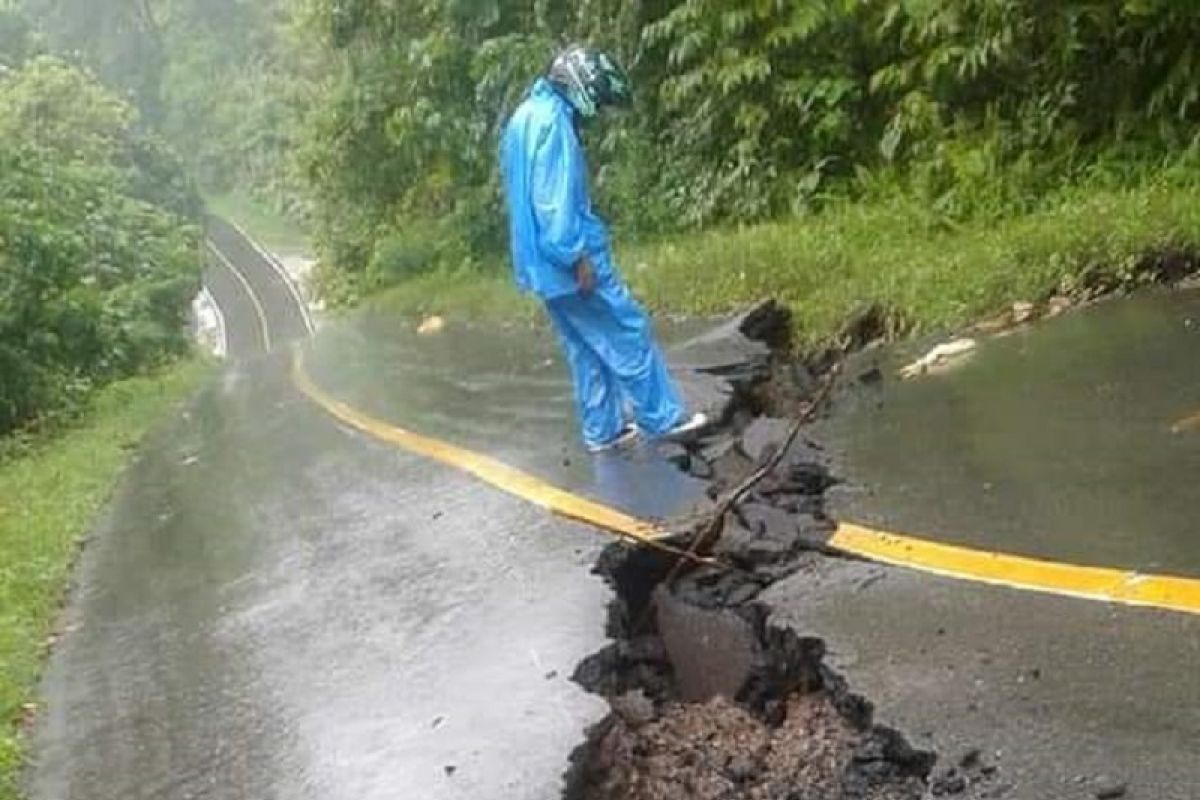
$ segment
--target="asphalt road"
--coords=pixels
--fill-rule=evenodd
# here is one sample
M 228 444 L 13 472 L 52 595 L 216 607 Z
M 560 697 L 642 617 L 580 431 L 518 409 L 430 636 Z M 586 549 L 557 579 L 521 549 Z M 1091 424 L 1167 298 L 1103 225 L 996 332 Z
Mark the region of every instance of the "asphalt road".
M 606 707 L 568 681 L 575 664 L 602 645 L 607 590 L 588 571 L 605 538 L 469 476 L 341 426 L 300 394 L 291 380 L 288 343 L 305 340 L 312 326 L 279 270 L 231 227 L 216 224 L 206 284 L 224 312 L 231 361 L 219 379 L 145 444 L 84 554 L 60 644 L 49 666 L 30 788 L 34 800 L 133 800 L 137 798 L 554 798 L 569 754 Z M 1191 800 L 1200 781 L 1200 617 L 1009 590 L 858 562 L 829 560 L 821 570 L 781 582 L 768 593 L 778 621 L 828 641 L 836 668 L 878 705 L 879 717 L 950 757 L 976 747 L 1001 770 L 974 795 L 1054 800 L 1091 798 L 1102 781 L 1128 782 L 1128 798 Z M 621 458 L 588 458 L 575 443 L 567 383 L 553 343 L 522 330 L 455 327 L 427 340 L 377 311 L 337 322 L 304 347 L 312 378 L 341 400 L 381 420 L 483 452 L 565 488 L 644 518 L 672 516 L 700 501 L 700 485 L 679 475 L 652 448 Z M 999 538 L 995 526 L 971 526 L 999 501 L 930 503 L 945 486 L 916 479 L 923 471 L 983 483 L 978 471 L 930 461 L 966 452 L 935 426 L 950 419 L 933 383 L 919 401 L 884 395 L 884 420 L 852 423 L 853 436 L 830 434 L 854 489 L 843 498 L 843 512 L 980 547 L 1011 543 L 1020 553 L 1105 560 L 1109 545 L 1084 546 L 1066 536 Z M 885 437 L 911 431 L 923 408 L 934 447 L 911 435 L 901 461 L 886 461 Z M 1160 564 L 1191 539 L 1174 537 L 1142 563 Z M 1012 441 L 992 442 L 985 453 L 1021 453 Z M 892 477 L 907 493 L 888 495 Z
M 1156 291 L 1091 307 L 980 343 L 977 352 L 957 369 L 908 382 L 892 379 L 895 367 L 918 354 L 912 345 L 881 356 L 885 379 L 843 405 L 823 436 L 844 455 L 838 471 L 850 484 L 838 502 L 841 515 L 871 524 L 969 546 L 1076 563 L 1200 577 L 1200 491 L 1200 431 L 1179 432 L 1174 424 L 1200 408 L 1200 291 Z
M 53 655 L 44 684 L 47 709 L 36 736 L 31 795 L 36 800 L 133 800 L 137 798 L 544 798 L 557 796 L 569 754 L 607 707 L 568 681 L 575 664 L 602 645 L 607 590 L 588 570 L 605 538 L 450 469 L 349 432 L 300 395 L 291 383 L 286 342 L 303 337 L 307 326 L 277 272 L 250 248 L 216 246 L 206 283 L 225 312 L 231 362 L 217 381 L 145 444 L 84 554 L 68 613 L 66 634 Z M 446 363 L 444 374 L 380 376 L 378 362 L 350 358 L 336 335 L 313 355 L 315 366 L 367 384 L 395 376 L 392 390 L 425 408 L 422 419 L 434 419 L 455 405 L 471 380 L 508 380 L 507 403 L 541 361 L 494 365 L 489 378 L 471 374 L 474 361 Z M 530 442 L 562 442 L 546 465 L 576 458 L 563 379 L 542 373 L 547 406 L 488 430 L 490 452 L 520 461 Z M 583 470 L 580 485 L 596 479 Z
M 866 357 L 851 374 L 877 362 L 885 378 L 847 398 L 821 432 L 845 481 L 833 501 L 837 517 L 990 552 L 998 551 L 1075 564 L 1200 578 L 1200 433 L 1175 431 L 1173 423 L 1200 404 L 1200 292 L 1152 292 L 1090 308 L 982 343 L 974 357 L 950 372 L 903 383 L 892 378 L 895 368 L 919 354 L 919 344 Z M 772 587 L 770 598 L 780 621 L 827 639 L 835 662 L 854 686 L 876 702 L 881 717 L 952 759 L 976 747 L 1002 769 L 979 796 L 1008 786 L 1005 796 L 1031 800 L 1087 800 L 1104 783 L 1128 785 L 1127 797 L 1149 800 L 1193 800 L 1200 788 L 1200 616 L 1022 591 L 859 562 L 830 561 L 823 574 L 799 576 Z

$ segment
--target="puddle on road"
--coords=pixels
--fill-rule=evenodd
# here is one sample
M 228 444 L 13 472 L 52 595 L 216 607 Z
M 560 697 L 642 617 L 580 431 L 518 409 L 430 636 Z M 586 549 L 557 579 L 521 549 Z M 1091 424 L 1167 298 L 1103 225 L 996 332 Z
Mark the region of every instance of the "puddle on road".
M 894 378 L 897 368 L 918 354 L 909 348 L 879 358 L 885 380 L 843 403 L 820 433 L 841 460 L 835 471 L 849 481 L 833 502 L 839 518 L 977 547 L 1080 563 L 1200 576 L 1200 491 L 1200 432 L 1181 422 L 1200 410 L 1200 291 L 1155 292 L 1102 304 L 980 343 L 978 352 L 958 369 L 905 382 Z

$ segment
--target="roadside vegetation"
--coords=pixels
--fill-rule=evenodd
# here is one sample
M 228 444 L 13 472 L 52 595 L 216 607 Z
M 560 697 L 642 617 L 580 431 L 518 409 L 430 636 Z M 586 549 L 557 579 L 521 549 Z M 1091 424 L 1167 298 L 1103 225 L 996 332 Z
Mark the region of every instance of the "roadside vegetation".
M 629 65 L 638 92 L 634 112 L 604 121 L 588 132 L 598 202 L 616 227 L 624 269 L 656 309 L 685 313 L 721 311 L 763 292 L 781 295 L 795 308 L 803 336 L 826 337 L 849 308 L 880 302 L 904 329 L 950 324 L 1079 279 L 1081 269 L 1123 273 L 1135 254 L 1169 244 L 1189 246 L 1197 236 L 1187 209 L 1200 173 L 1195 132 L 1200 113 L 1199 15 L 1175 0 L 1002 0 L 805 2 L 486 0 L 271 0 L 250 4 L 227 0 L 114 0 L 100 8 L 86 0 L 25 0 L 41 16 L 50 40 L 77 52 L 112 84 L 133 88 L 143 113 L 171 138 L 208 194 L 250 197 L 258 208 L 290 215 L 308 232 L 319 263 L 317 288 L 331 306 L 349 306 L 383 292 L 394 309 L 533 314 L 504 287 L 508 261 L 495 161 L 498 128 L 561 40 L 583 40 L 611 48 Z
M 76 547 L 111 490 L 120 469 L 143 432 L 195 385 L 205 368 L 193 355 L 187 329 L 190 303 L 199 286 L 199 197 L 171 150 L 144 125 L 137 108 L 83 67 L 53 55 L 29 18 L 0 3 L 0 800 L 16 799 L 22 756 L 21 721 L 31 713 L 36 681 Z
M 0 72 L 0 438 L 28 427 L 42 427 L 74 412 L 95 390 L 111 382 L 156 369 L 188 353 L 187 322 L 191 299 L 199 288 L 199 201 L 169 149 L 138 128 L 137 111 L 83 71 L 47 54 L 14 55 L 9 50 L 10 65 Z
M 27 0 L 44 16 L 51 39 L 78 51 L 113 83 L 136 88 L 140 105 L 178 147 L 207 193 L 240 200 L 219 207 L 259 226 L 260 210 L 290 215 L 308 232 L 319 260 L 318 288 L 330 306 L 348 306 L 385 291 L 388 306 L 405 310 L 532 317 L 534 310 L 506 289 L 506 241 L 495 166 L 495 141 L 502 121 L 561 40 L 581 39 L 612 48 L 629 64 L 637 87 L 637 109 L 588 131 L 598 200 L 616 226 L 624 270 L 656 309 L 682 313 L 720 312 L 765 292 L 787 299 L 806 338 L 826 337 L 850 307 L 883 303 L 903 329 L 949 324 L 1054 289 L 1086 269 L 1121 273 L 1137 253 L 1169 244 L 1189 246 L 1197 235 L 1186 210 L 1200 176 L 1194 130 L 1200 114 L 1200 62 L 1193 57 L 1200 16 L 1171 0 L 1036 2 L 1032 0 L 875 1 L 783 3 L 665 0 L 641 3 L 510 0 L 267 0 L 252 5 L 225 0 L 118 0 L 102 11 L 82 0 Z M 134 45 L 162 57 L 134 63 L 127 54 Z
M 36 714 L 36 685 L 75 556 L 84 535 L 111 494 L 115 478 L 146 431 L 193 391 L 210 369 L 207 362 L 190 358 L 160 372 L 114 383 L 94 394 L 74 424 L 49 436 L 5 440 L 0 452 L 0 800 L 18 799 L 24 744 L 20 723 Z
M 779 294 L 793 306 L 805 337 L 826 336 L 849 307 L 881 302 L 906 327 L 940 326 L 1053 288 L 1082 268 L 1124 271 L 1131 250 L 1192 241 L 1195 232 L 1138 212 L 1145 203 L 1184 208 L 1200 175 L 1194 131 L 1200 115 L 1199 15 L 1173 0 L 1035 2 L 1030 0 L 740 2 L 685 0 L 567 2 L 563 0 L 271 0 L 250 4 L 227 0 L 115 0 L 101 8 L 85 0 L 26 0 L 57 47 L 77 52 L 111 84 L 131 90 L 146 119 L 170 138 L 216 205 L 272 235 L 280 233 L 259 211 L 288 215 L 308 232 L 319 263 L 316 287 L 330 306 L 349 306 L 381 292 L 399 309 L 533 314 L 503 287 L 508 260 L 494 154 L 499 127 L 560 41 L 582 39 L 613 49 L 629 65 L 637 88 L 637 108 L 588 131 L 598 199 L 617 229 L 624 269 L 657 309 L 690 314 L 726 310 L 759 292 Z M 1098 206 L 1108 222 L 1087 227 Z M 1079 224 L 1102 236 L 1084 243 Z
M 1187 212 L 1200 174 L 1193 137 L 1199 109 L 1193 48 L 1200 17 L 1177 3 L 999 0 L 766 3 L 705 0 L 570 3 L 492 2 L 469 14 L 460 3 L 312 0 L 299 17 L 300 29 L 332 70 L 321 102 L 306 118 L 298 162 L 307 180 L 323 290 L 331 302 L 347 304 L 386 288 L 392 307 L 469 315 L 527 312 L 502 286 L 507 266 L 504 221 L 496 183 L 495 142 L 499 126 L 559 41 L 578 38 L 610 46 L 631 66 L 639 102 L 633 113 L 607 120 L 588 132 L 598 199 L 616 225 L 624 271 L 651 305 L 664 312 L 720 312 L 770 293 L 795 308 L 801 334 L 810 340 L 828 336 L 852 309 L 874 302 L 887 307 L 899 330 L 946 325 L 1060 288 L 1090 269 L 1123 274 L 1140 251 L 1195 241 L 1194 218 Z
M 1063 191 L 1041 211 L 947 225 L 931 218 L 926 207 L 899 196 L 888 202 L 841 204 L 811 218 L 717 230 L 617 248 L 622 269 L 646 305 L 663 314 L 711 315 L 736 310 L 766 296 L 777 297 L 793 310 L 799 346 L 815 346 L 831 340 L 850 316 L 875 302 L 887 311 L 892 336 L 963 326 L 1020 301 L 1043 301 L 1056 294 L 1071 298 L 1099 287 L 1130 288 L 1155 277 L 1141 267 L 1147 257 L 1164 253 L 1200 253 L 1200 174 L 1187 165 L 1161 171 L 1133 186 L 1115 186 L 1099 180 Z M 416 318 L 434 314 L 475 323 L 525 322 L 540 319 L 537 305 L 518 295 L 504 271 L 442 270 L 409 280 L 370 299 L 370 305 Z

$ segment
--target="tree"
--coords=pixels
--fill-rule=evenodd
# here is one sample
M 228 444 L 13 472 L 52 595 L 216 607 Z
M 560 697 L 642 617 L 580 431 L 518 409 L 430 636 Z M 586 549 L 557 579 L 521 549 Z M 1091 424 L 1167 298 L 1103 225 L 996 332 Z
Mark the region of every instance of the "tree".
M 196 213 L 199 201 L 168 153 L 138 130 L 136 110 L 100 86 L 93 78 L 57 59 L 42 56 L 0 75 L 0 435 L 37 418 L 73 406 L 97 386 L 174 358 L 187 349 L 186 317 L 199 283 L 198 230 L 187 215 Z

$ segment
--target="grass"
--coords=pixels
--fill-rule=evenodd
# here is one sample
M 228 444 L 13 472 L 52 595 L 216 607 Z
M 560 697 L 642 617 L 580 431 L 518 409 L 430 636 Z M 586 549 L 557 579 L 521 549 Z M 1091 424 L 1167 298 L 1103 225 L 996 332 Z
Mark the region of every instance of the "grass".
M 366 299 L 363 306 L 416 319 L 435 314 L 462 321 L 474 321 L 493 323 L 506 321 L 531 322 L 539 318 L 539 307 L 533 300 L 520 294 L 515 287 L 507 271 L 498 269 L 490 273 L 468 270 L 449 272 L 436 272 L 414 278 Z
M 958 327 L 1021 300 L 1034 300 L 1071 287 L 1087 272 L 1132 280 L 1132 266 L 1141 254 L 1169 247 L 1200 250 L 1200 184 L 1162 179 L 1128 189 L 1079 188 L 1065 191 L 1038 212 L 1001 220 L 984 220 L 952 226 L 934 221 L 925 208 L 905 199 L 846 205 L 809 218 L 701 234 L 618 250 L 618 261 L 638 296 L 655 311 L 698 315 L 728 312 L 766 296 L 776 296 L 793 310 L 800 344 L 810 345 L 829 340 L 855 310 L 879 302 L 910 332 Z M 432 274 L 387 291 L 373 302 L 400 313 L 461 316 L 476 320 L 525 319 L 534 315 L 532 303 L 519 299 L 503 269 L 488 274 Z
M 308 238 L 298 225 L 254 199 L 242 193 L 233 192 L 224 195 L 206 196 L 205 201 L 210 211 L 243 227 L 259 244 L 280 255 L 309 252 L 310 247 Z
M 194 389 L 211 368 L 207 361 L 191 360 L 155 376 L 120 382 L 101 391 L 77 425 L 31 444 L 23 453 L 0 460 L 0 800 L 17 800 L 24 752 L 19 723 L 27 704 L 34 702 L 36 684 L 80 539 L 108 498 L 130 451 L 151 425 Z

